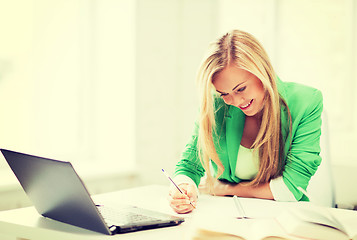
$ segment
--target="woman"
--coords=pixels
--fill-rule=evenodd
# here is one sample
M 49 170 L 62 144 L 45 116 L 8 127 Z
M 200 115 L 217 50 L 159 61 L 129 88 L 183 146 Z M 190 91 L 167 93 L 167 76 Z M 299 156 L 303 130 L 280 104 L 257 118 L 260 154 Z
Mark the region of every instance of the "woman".
M 234 195 L 245 197 L 272 199 L 279 201 L 309 201 L 297 188 L 306 189 L 310 179 L 317 169 L 321 161 L 319 154 L 320 150 L 322 95 L 320 91 L 297 83 L 282 82 L 275 73 L 266 52 L 258 41 L 251 35 L 243 31 L 235 30 L 226 34 L 211 46 L 208 56 L 204 60 L 199 70 L 198 79 L 198 85 L 200 93 L 200 113 L 193 135 L 176 167 L 174 180 L 185 193 L 181 194 L 176 188 L 170 188 L 169 199 L 171 207 L 178 213 L 186 213 L 192 211 L 197 202 L 198 187 L 202 177 L 206 175 L 206 185 L 200 185 L 201 190 L 217 195 Z

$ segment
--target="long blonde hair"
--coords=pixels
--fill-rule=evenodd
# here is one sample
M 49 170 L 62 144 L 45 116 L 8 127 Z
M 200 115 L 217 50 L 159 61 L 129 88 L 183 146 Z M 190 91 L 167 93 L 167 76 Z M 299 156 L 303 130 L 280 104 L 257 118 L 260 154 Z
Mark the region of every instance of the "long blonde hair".
M 260 43 L 250 34 L 239 30 L 238 30 L 234 30 L 222 36 L 218 41 L 211 44 L 208 54 L 202 63 L 199 69 L 197 80 L 200 93 L 200 105 L 199 128 L 198 141 L 199 157 L 207 173 L 209 183 L 213 183 L 213 178 L 210 169 L 209 163 L 211 159 L 218 167 L 218 171 L 215 177 L 216 179 L 223 173 L 224 169 L 216 150 L 214 142 L 214 136 L 217 136 L 215 117 L 214 97 L 212 93 L 214 87 L 212 83 L 214 76 L 230 64 L 234 64 L 238 67 L 247 71 L 253 74 L 262 82 L 265 92 L 265 100 L 260 129 L 252 147 L 255 150 L 259 149 L 259 153 L 260 161 L 259 170 L 256 176 L 249 184 L 254 186 L 266 182 L 282 174 L 283 162 L 283 143 L 280 126 L 280 103 L 286 105 L 284 100 L 279 95 L 276 82 L 276 76 L 267 54 Z

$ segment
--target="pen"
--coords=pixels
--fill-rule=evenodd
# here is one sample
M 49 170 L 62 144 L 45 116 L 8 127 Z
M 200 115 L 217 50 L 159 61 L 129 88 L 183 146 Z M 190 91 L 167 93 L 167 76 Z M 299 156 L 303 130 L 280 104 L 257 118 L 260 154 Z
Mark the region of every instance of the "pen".
M 243 208 L 237 196 L 235 194 L 233 197 L 234 202 L 239 213 L 242 217 L 240 218 L 247 219 L 249 218 L 247 217 Z
M 163 168 L 162 171 L 165 175 L 172 183 L 180 192 L 182 194 L 188 196 L 182 192 L 182 191 L 171 178 L 165 171 Z M 195 207 L 190 200 L 190 204 L 191 204 L 194 209 Z

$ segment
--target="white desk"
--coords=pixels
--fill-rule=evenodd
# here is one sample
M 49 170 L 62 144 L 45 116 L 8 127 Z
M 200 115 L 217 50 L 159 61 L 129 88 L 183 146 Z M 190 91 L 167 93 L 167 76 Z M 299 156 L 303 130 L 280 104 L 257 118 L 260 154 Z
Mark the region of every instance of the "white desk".
M 234 218 L 238 216 L 232 197 L 217 197 L 205 195 L 200 195 L 197 208 L 193 213 L 179 216 L 185 216 L 185 222 L 178 226 L 148 230 L 110 236 L 97 233 L 42 217 L 37 212 L 33 207 L 12 210 L 0 212 L 0 235 L 9 236 L 9 239 L 50 240 L 82 240 L 141 239 L 164 239 L 177 240 L 187 239 L 195 225 L 203 219 L 212 218 L 216 216 L 224 216 L 228 218 Z M 171 214 L 176 215 L 169 206 L 167 199 L 168 187 L 154 185 L 94 196 L 93 198 L 96 203 L 111 204 L 119 203 L 130 204 L 149 209 Z M 284 203 L 266 200 L 256 199 L 241 199 L 242 204 L 247 214 L 252 217 L 263 218 L 271 218 L 276 216 L 288 207 L 293 207 L 300 203 Z

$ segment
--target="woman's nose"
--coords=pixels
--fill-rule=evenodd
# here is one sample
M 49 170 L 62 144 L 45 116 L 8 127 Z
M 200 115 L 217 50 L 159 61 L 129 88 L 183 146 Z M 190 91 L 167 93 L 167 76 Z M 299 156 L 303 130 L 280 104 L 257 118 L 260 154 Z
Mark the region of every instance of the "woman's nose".
M 232 105 L 234 101 L 233 96 L 230 94 L 223 97 L 224 102 L 228 105 Z
M 232 95 L 228 95 L 223 98 L 224 102 L 228 105 L 232 105 L 233 99 Z
M 232 94 L 231 96 L 230 94 L 230 101 L 229 105 L 232 105 L 238 107 L 244 99 L 240 96 Z
M 237 100 L 238 102 L 237 96 L 233 95 L 232 94 L 231 101 L 231 105 L 236 106 L 237 106 Z

